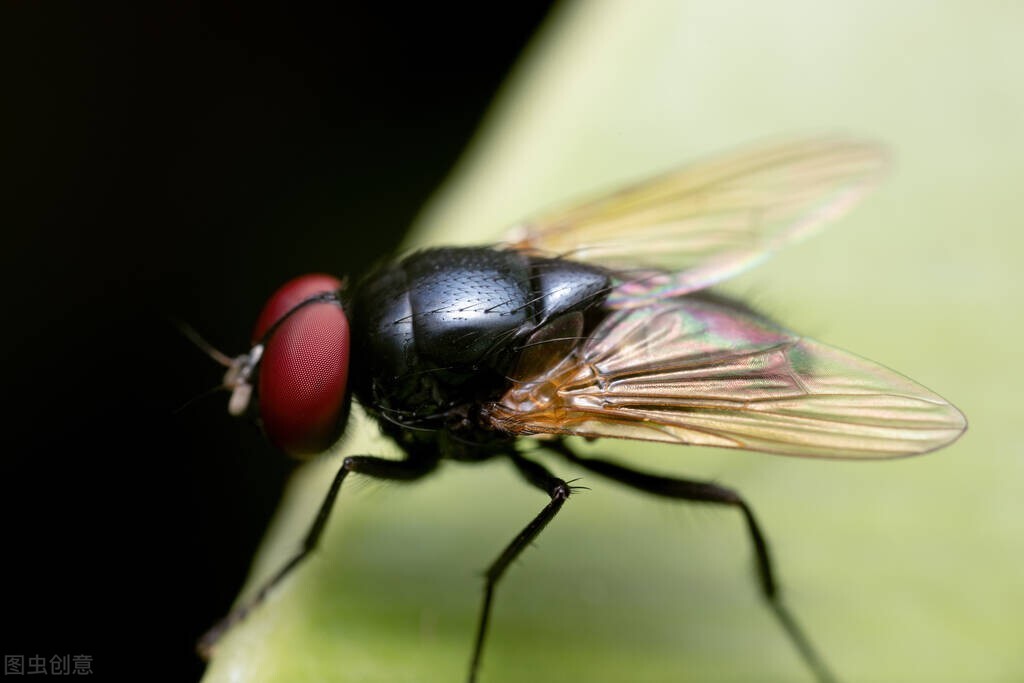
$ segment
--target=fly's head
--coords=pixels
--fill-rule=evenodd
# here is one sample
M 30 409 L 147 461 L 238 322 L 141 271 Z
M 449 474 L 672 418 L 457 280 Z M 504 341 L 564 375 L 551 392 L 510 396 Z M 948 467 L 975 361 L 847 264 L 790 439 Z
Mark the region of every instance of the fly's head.
M 310 274 L 295 278 L 278 289 L 266 303 L 254 327 L 251 351 L 230 361 L 223 385 L 232 391 L 228 407 L 229 413 L 236 416 L 256 415 L 271 443 L 295 457 L 307 457 L 326 450 L 341 436 L 346 421 L 350 399 L 347 387 L 349 366 L 350 336 L 349 324 L 339 297 L 343 283 L 332 275 Z

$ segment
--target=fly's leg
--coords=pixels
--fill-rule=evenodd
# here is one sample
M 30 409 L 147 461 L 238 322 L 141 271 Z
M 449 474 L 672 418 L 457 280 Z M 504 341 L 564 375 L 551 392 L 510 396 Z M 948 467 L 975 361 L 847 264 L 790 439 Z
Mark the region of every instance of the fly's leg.
M 531 544 L 558 512 L 574 489 L 565 481 L 554 476 L 542 466 L 523 457 L 514 452 L 510 457 L 521 475 L 531 484 L 547 493 L 551 500 L 541 511 L 507 546 L 485 572 L 485 588 L 476 637 L 468 678 L 469 683 L 475 683 L 488 627 L 493 596 L 496 585 L 511 564 L 527 546 Z
M 781 602 L 779 591 L 767 542 L 751 508 L 736 491 L 711 483 L 654 475 L 637 471 L 603 459 L 579 457 L 561 441 L 543 444 L 545 448 L 555 451 L 575 463 L 599 474 L 645 492 L 672 499 L 696 501 L 730 506 L 738 509 L 743 515 L 754 550 L 761 592 L 787 635 L 805 663 L 819 681 L 827 682 L 836 680 L 795 619 Z
M 232 609 L 229 613 L 202 636 L 197 645 L 197 649 L 203 658 L 209 658 L 217 642 L 232 627 L 241 621 L 266 598 L 269 592 L 309 556 L 316 547 L 326 526 L 341 486 L 347 475 L 353 472 L 385 480 L 409 481 L 423 477 L 435 468 L 438 459 L 426 457 L 396 461 L 370 456 L 350 456 L 345 458 L 341 467 L 336 474 L 312 524 L 305 537 L 299 551 L 287 562 L 248 599 Z

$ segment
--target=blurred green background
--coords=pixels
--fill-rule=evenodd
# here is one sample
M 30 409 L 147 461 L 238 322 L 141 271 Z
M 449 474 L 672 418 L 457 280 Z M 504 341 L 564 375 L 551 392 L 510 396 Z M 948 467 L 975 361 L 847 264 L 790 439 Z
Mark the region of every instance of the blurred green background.
M 1024 174 L 1024 6 L 1013 3 L 650 2 L 570 3 L 559 7 L 530 46 L 458 167 L 421 216 L 406 246 L 494 240 L 504 226 L 549 205 L 760 139 L 839 131 L 881 141 L 891 147 L 895 166 L 882 188 L 842 222 L 725 286 L 795 330 L 895 368 L 947 397 L 968 416 L 969 431 L 957 444 L 929 456 L 882 463 L 821 462 L 747 453 L 605 441 L 587 448 L 651 470 L 718 481 L 744 493 L 762 519 L 775 553 L 785 600 L 843 681 L 1024 681 L 1024 451 L 1017 428 L 1022 310 L 1020 182 Z M 551 459 L 544 461 L 564 478 L 582 477 L 591 490 L 576 497 L 511 571 L 497 593 L 481 681 L 797 681 L 811 678 L 756 593 L 745 530 L 734 512 L 649 499 Z M 461 681 L 468 663 L 481 588 L 480 572 L 547 499 L 521 483 L 507 462 L 474 465 L 449 464 L 433 477 L 411 487 L 353 480 L 342 495 L 320 552 L 223 643 L 205 681 Z M 248 589 L 280 564 L 304 531 L 340 459 L 332 456 L 298 472 L 254 566 Z M 392 452 L 363 424 L 354 428 L 338 453 Z

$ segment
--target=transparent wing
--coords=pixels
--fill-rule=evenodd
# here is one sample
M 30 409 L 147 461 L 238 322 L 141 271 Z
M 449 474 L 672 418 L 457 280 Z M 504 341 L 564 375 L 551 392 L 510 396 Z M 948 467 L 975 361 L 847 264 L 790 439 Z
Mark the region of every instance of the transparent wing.
M 601 264 L 625 273 L 624 286 L 612 296 L 610 304 L 617 307 L 643 305 L 658 298 L 683 294 L 707 287 L 738 273 L 843 214 L 875 184 L 885 166 L 886 153 L 878 145 L 857 141 L 831 138 L 797 141 L 758 148 L 693 165 L 603 197 L 541 215 L 512 229 L 507 246 Z
M 878 364 L 790 333 L 740 305 L 717 299 L 696 296 L 658 303 L 644 308 L 613 311 L 575 352 L 543 365 L 534 354 L 527 364 L 534 374 L 521 377 L 500 401 L 487 405 L 486 416 L 495 427 L 517 435 L 550 434 L 624 438 L 743 449 L 802 456 L 844 458 L 888 458 L 927 452 L 953 442 L 967 427 L 963 415 L 944 399 L 911 380 Z

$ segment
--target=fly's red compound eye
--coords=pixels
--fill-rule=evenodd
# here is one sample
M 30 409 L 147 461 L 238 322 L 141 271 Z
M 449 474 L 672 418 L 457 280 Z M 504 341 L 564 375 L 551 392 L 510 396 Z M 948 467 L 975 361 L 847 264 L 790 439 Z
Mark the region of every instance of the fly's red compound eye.
M 299 276 L 282 285 L 269 299 L 262 310 L 252 333 L 252 340 L 253 344 L 259 343 L 271 326 L 280 320 L 290 311 L 304 301 L 321 294 L 337 291 L 343 287 L 341 281 L 331 275 L 318 273 Z
M 340 303 L 332 300 L 318 301 L 295 307 L 319 294 L 338 290 L 342 284 L 336 279 L 325 275 L 308 275 L 285 284 L 268 302 L 260 316 L 255 332 L 257 342 L 279 320 L 283 319 L 266 341 L 260 364 L 258 387 L 259 410 L 267 436 L 274 444 L 294 457 L 308 456 L 325 450 L 340 436 L 347 407 L 346 389 L 350 341 L 349 324 Z

